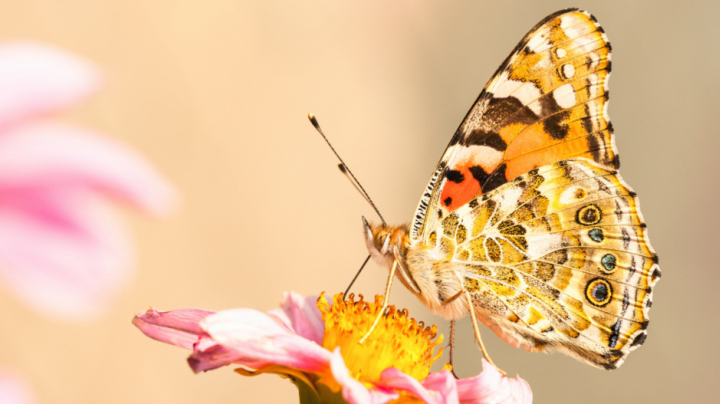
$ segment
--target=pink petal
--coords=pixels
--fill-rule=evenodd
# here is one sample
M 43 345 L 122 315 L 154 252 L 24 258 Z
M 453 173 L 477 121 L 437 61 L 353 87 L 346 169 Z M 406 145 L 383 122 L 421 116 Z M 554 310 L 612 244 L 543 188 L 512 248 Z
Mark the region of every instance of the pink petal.
M 162 215 L 169 212 L 174 207 L 177 198 L 175 192 L 156 170 L 134 151 L 122 144 L 87 130 L 66 125 L 47 123 L 35 123 L 16 128 L 0 138 L 0 203 L 4 204 L 7 198 L 29 189 L 37 190 L 30 199 L 26 198 L 21 202 L 27 203 L 42 196 L 42 190 L 69 192 L 79 189 L 97 192 L 118 198 L 150 213 Z
M 422 385 L 429 390 L 436 393 L 435 399 L 441 403 L 458 403 L 459 401 L 457 382 L 453 374 L 448 369 L 440 372 L 432 373 L 422 382 Z
M 201 327 L 214 342 L 237 355 L 232 362 L 254 368 L 276 365 L 284 366 L 308 372 L 324 372 L 328 370 L 330 357 L 330 352 L 315 343 L 296 334 L 286 326 L 269 315 L 250 309 L 236 309 L 222 311 L 206 318 L 201 323 Z M 193 355 L 197 360 L 202 357 Z
M 309 296 L 305 297 L 295 292 L 290 291 L 283 294 L 281 302 L 281 309 L 275 309 L 268 312 L 282 321 L 299 335 L 320 345 L 322 344 L 324 332 L 324 324 L 321 313 L 317 306 L 318 296 Z
M 533 399 L 532 392 L 528 383 L 519 377 L 513 378 L 508 378 L 500 373 L 496 368 L 483 359 L 483 370 L 481 374 L 475 377 L 458 380 L 457 385 L 459 395 L 461 403 L 483 404 L 487 403 L 510 404 L 531 404 Z
M 390 388 L 394 390 L 400 390 L 409 392 L 424 402 L 429 404 L 440 403 L 445 403 L 436 397 L 435 397 L 419 382 L 415 379 L 395 368 L 387 368 L 381 373 L 379 385 Z M 448 403 L 457 403 L 457 401 Z
M 5 286 L 19 297 L 40 310 L 55 316 L 75 319 L 91 317 L 100 313 L 127 283 L 134 260 L 134 255 L 123 227 L 113 215 L 86 195 L 70 194 L 55 199 L 55 209 L 60 212 L 67 223 L 63 226 L 58 226 L 31 216 L 19 214 L 13 209 L 4 209 L 0 201 L 0 276 Z
M 385 387 L 378 387 L 371 389 L 366 388 L 363 384 L 352 377 L 343 360 L 338 346 L 333 352 L 330 361 L 331 368 L 333 376 L 338 383 L 342 386 L 342 393 L 344 400 L 351 404 L 383 404 L 398 398 L 398 394 L 392 390 Z
M 96 91 L 100 81 L 100 73 L 96 68 L 86 61 L 55 47 L 29 42 L 11 42 L 0 45 L 0 130 L 26 119 L 70 105 Z
M 34 396 L 28 383 L 12 371 L 4 370 L 0 370 L 0 403 L 7 404 L 29 404 L 35 402 Z
M 206 317 L 215 313 L 214 311 L 199 309 L 182 309 L 165 312 L 151 309 L 143 313 L 137 314 L 133 319 L 133 324 L 137 327 L 147 336 L 156 340 L 178 346 L 182 348 L 193 349 L 193 345 L 197 342 L 202 330 L 200 327 L 199 322 Z
M 193 352 L 187 359 L 189 365 L 194 372 L 198 373 L 214 369 L 232 364 L 241 364 L 250 367 L 254 367 L 241 362 L 245 357 L 241 354 L 237 353 L 219 344 L 206 335 L 202 335 L 197 343 L 193 346 Z M 257 366 L 253 368 L 259 368 L 263 366 Z

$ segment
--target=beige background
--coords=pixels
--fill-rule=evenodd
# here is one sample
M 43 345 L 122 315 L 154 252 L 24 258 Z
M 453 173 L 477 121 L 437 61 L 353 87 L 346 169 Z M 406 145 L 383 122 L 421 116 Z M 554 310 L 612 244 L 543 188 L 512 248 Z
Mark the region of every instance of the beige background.
M 718 114 L 720 55 L 717 1 L 646 2 L 613 1 L 454 1 L 450 2 L 388 1 L 101 1 L 3 0 L 0 9 L 0 38 L 30 38 L 57 44 L 99 63 L 109 76 L 106 90 L 64 117 L 123 139 L 151 159 L 183 193 L 183 210 L 166 222 L 158 222 L 127 212 L 140 254 L 135 279 L 102 319 L 80 324 L 58 323 L 28 309 L 0 290 L 0 364 L 17 368 L 29 378 L 41 403 L 296 403 L 296 391 L 289 382 L 269 375 L 246 380 L 227 368 L 194 376 L 185 363 L 186 351 L 149 340 L 129 324 L 133 314 L 150 306 L 162 309 L 200 307 L 218 310 L 237 307 L 274 308 L 285 289 L 308 294 L 341 292 L 367 253 L 362 240 L 360 215 L 375 216 L 335 167 L 336 160 L 305 119 L 312 111 L 390 223 L 409 221 L 425 184 L 452 133 L 492 73 L 526 31 L 547 14 L 573 4 L 595 13 L 613 44 L 612 116 L 622 161 L 622 175 L 639 194 L 664 276 L 655 293 L 648 340 L 617 372 L 600 371 L 561 355 L 531 354 L 509 347 L 485 328 L 483 333 L 494 359 L 512 375 L 519 373 L 533 388 L 537 403 L 714 402 L 718 373 L 718 265 L 711 255 L 719 249 Z M 460 325 L 458 372 L 464 377 L 479 373 L 481 355 L 474 346 L 468 319 Z M 408 308 L 415 317 L 447 327 L 397 284 L 390 301 Z M 386 273 L 372 263 L 353 290 L 373 295 L 382 291 Z

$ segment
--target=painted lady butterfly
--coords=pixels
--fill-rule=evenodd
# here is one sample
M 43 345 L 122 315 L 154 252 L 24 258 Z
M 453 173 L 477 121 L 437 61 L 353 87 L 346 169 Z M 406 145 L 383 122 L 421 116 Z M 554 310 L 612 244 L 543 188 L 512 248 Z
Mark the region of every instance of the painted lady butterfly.
M 433 311 L 455 321 L 470 312 L 510 344 L 531 351 L 556 349 L 599 368 L 614 369 L 621 365 L 627 355 L 645 341 L 653 287 L 660 277 L 657 256 L 650 245 L 635 193 L 624 183 L 617 172 L 619 162 L 608 114 L 608 83 L 611 67 L 611 47 L 603 30 L 591 14 L 571 8 L 547 16 L 524 37 L 488 83 L 453 136 L 418 205 L 412 225 L 389 226 L 365 224 L 367 248 L 375 261 L 391 269 L 388 291 L 396 270 L 402 283 Z

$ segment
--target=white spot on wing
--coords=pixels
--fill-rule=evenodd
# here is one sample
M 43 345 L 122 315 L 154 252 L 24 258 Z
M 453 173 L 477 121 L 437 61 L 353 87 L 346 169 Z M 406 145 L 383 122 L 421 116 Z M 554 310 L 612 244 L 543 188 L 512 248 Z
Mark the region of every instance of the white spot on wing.
M 583 36 L 575 38 L 573 41 L 573 47 L 577 49 L 580 49 L 590 45 L 596 42 L 596 38 L 594 38 L 590 35 L 586 35 L 588 36 Z
M 570 108 L 576 104 L 576 99 L 574 89 L 571 84 L 566 84 L 554 90 L 553 95 L 556 101 L 560 107 L 565 108 Z
M 525 105 L 530 103 L 541 97 L 541 92 L 539 88 L 535 84 L 531 82 L 527 82 L 512 95 L 518 99 Z
M 510 96 L 513 92 L 524 84 L 522 81 L 511 80 L 507 80 L 500 85 L 493 93 L 495 98 L 504 98 Z
M 563 73 L 563 74 L 567 80 L 568 79 L 572 78 L 575 72 L 575 69 L 573 65 L 571 64 L 567 64 L 562 67 Z
M 531 259 L 537 259 L 561 247 L 562 243 L 562 233 L 547 233 L 543 234 L 525 236 L 528 243 L 528 248 L 527 253 Z
M 556 54 L 558 58 L 564 58 L 567 53 L 564 49 L 560 48 L 557 48 L 556 50 Z
M 604 118 L 608 123 L 610 120 L 608 112 L 609 100 L 606 100 L 603 107 L 603 114 Z
M 574 25 L 576 20 L 572 15 L 562 16 L 560 27 L 564 30 Z
M 535 49 L 539 46 L 547 43 L 545 39 L 544 34 L 540 34 L 542 35 L 537 35 L 531 38 L 527 45 L 527 46 L 530 50 L 534 50 Z
M 459 154 L 456 158 L 457 160 L 456 166 L 481 166 L 486 173 L 492 172 L 502 160 L 503 153 L 489 146 L 471 146 L 462 148 Z
M 587 79 L 587 86 L 590 90 L 590 94 L 589 99 L 593 99 L 597 97 L 598 93 L 598 88 L 597 84 L 598 78 L 597 74 L 592 74 L 587 76 L 586 81 Z
M 612 73 L 608 72 L 606 78 L 605 76 L 604 85 L 604 89 L 606 93 L 609 92 L 609 79 L 611 74 Z
M 493 94 L 497 98 L 502 98 L 511 96 L 519 100 L 524 105 L 526 105 L 538 115 L 540 112 L 540 106 L 532 103 L 543 95 L 542 94 L 539 88 L 532 82 L 525 82 L 514 80 L 508 80 L 499 86 Z

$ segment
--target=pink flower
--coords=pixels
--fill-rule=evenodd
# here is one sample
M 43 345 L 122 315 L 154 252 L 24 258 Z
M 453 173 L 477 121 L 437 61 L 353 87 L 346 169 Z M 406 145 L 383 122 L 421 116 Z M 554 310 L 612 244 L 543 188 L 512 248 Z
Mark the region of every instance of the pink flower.
M 86 129 L 47 120 L 46 115 L 75 103 L 97 90 L 101 74 L 89 63 L 58 49 L 31 43 L 5 43 L 0 46 L 0 281 L 16 295 L 38 309 L 65 317 L 81 317 L 99 313 L 127 281 L 133 258 L 133 251 L 123 228 L 116 217 L 98 202 L 105 197 L 114 198 L 149 213 L 158 214 L 168 212 L 175 200 L 174 191 L 150 165 L 128 147 Z
M 380 297 L 373 303 L 342 299 L 342 295 L 336 295 L 331 307 L 324 297 L 304 297 L 292 292 L 283 296 L 281 307 L 265 314 L 251 309 L 235 309 L 216 312 L 197 309 L 184 309 L 164 312 L 153 309 L 135 316 L 133 323 L 146 335 L 156 340 L 193 350 L 187 361 L 196 373 L 232 364 L 242 365 L 236 372 L 248 376 L 269 373 L 280 374 L 290 378 L 300 389 L 301 402 L 316 402 L 385 403 L 398 399 L 403 402 L 448 403 L 532 403 L 532 395 L 529 385 L 520 378 L 507 378 L 483 360 L 483 372 L 477 377 L 456 380 L 449 370 L 428 374 L 430 366 L 442 353 L 434 354 L 434 347 L 441 343 L 442 336 L 434 343 L 435 327 L 425 328 L 408 317 L 406 311 L 399 312 L 391 308 L 367 341 L 361 345 L 357 342 L 367 331 L 381 307 Z
M 0 403 L 7 404 L 29 404 L 35 402 L 34 396 L 27 382 L 15 373 L 11 371 L 3 369 L 0 369 Z

